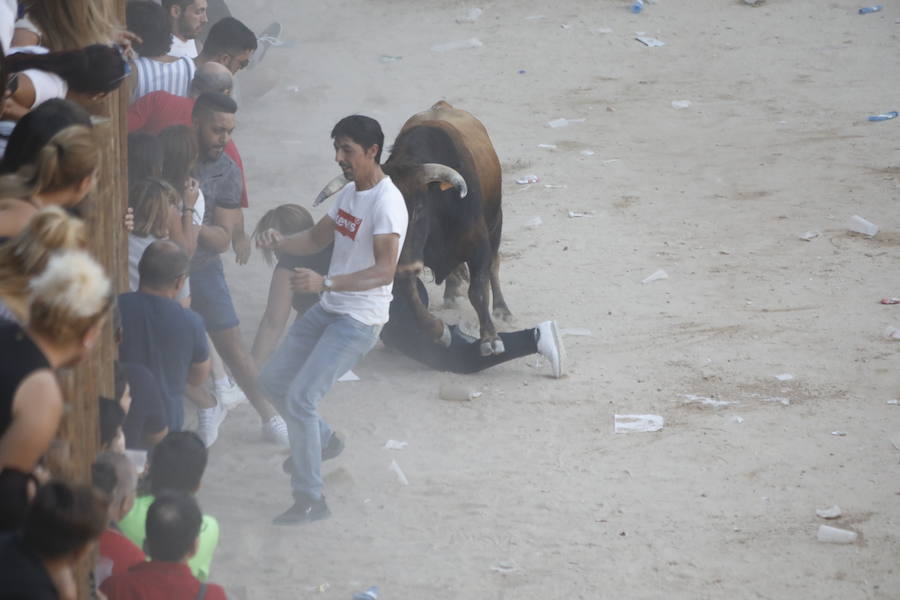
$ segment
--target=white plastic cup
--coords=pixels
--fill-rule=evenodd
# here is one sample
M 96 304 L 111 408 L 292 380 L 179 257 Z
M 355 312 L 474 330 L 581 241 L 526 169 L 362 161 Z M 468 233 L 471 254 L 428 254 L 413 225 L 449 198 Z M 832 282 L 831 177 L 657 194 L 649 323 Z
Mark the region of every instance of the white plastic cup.
M 848 226 L 850 231 L 871 237 L 875 236 L 879 231 L 879 227 L 873 223 L 857 215 L 853 215 L 850 219 Z
M 857 540 L 858 536 L 856 532 L 825 525 L 820 525 L 817 535 L 818 541 L 827 543 L 842 544 L 849 544 L 853 543 Z

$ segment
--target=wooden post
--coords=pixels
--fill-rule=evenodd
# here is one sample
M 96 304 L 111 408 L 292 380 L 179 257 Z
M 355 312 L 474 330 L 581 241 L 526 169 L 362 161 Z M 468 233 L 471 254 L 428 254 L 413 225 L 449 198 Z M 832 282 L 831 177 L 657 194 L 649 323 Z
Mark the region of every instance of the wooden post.
M 127 291 L 127 235 L 122 225 L 127 201 L 127 128 L 126 119 L 127 97 L 123 91 L 110 93 L 95 113 L 98 118 L 94 128 L 101 147 L 101 159 L 97 188 L 92 194 L 84 216 L 89 230 L 89 250 L 104 267 L 117 292 Z M 118 352 L 113 340 L 111 323 L 107 322 L 99 346 L 90 359 L 60 375 L 67 406 L 59 437 L 68 442 L 71 452 L 71 475 L 77 482 L 90 483 L 90 467 L 99 449 L 98 395 L 113 396 L 113 364 Z M 115 23 L 125 24 L 125 0 L 66 0 L 73 14 L 78 14 L 89 6 L 99 10 Z M 88 575 L 93 565 L 93 557 L 89 557 L 77 572 L 78 599 L 90 599 Z M 104 32 L 85 32 L 83 40 L 78 40 L 79 48 L 94 43 L 109 43 L 111 39 L 95 39 Z

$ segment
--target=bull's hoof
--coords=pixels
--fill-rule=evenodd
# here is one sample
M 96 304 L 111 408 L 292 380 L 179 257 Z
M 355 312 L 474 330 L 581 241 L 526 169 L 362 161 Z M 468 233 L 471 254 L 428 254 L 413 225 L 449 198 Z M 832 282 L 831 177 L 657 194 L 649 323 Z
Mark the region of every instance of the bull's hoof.
M 493 340 L 481 341 L 480 351 L 482 356 L 487 356 L 501 354 L 505 352 L 505 348 L 501 339 L 498 338 Z
M 450 347 L 452 342 L 452 336 L 449 327 L 445 324 L 443 324 L 443 330 L 441 335 L 437 342 L 445 347 Z

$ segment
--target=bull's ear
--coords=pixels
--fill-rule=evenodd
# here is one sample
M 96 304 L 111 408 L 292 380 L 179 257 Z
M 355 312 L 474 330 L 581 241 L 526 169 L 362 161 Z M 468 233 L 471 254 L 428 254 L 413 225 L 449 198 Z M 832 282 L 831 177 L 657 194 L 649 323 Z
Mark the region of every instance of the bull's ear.
M 455 187 L 452 183 L 451 183 L 445 181 L 441 182 L 440 182 L 439 186 L 441 190 L 441 191 L 445 191 L 456 188 Z

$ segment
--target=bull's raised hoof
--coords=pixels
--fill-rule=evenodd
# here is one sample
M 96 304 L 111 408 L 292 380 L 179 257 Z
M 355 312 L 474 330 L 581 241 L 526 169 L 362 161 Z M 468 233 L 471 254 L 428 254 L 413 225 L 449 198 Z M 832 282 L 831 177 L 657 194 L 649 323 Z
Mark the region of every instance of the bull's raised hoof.
M 491 340 L 481 340 L 480 351 L 482 356 L 498 355 L 505 352 L 505 347 L 501 339 L 498 337 Z

